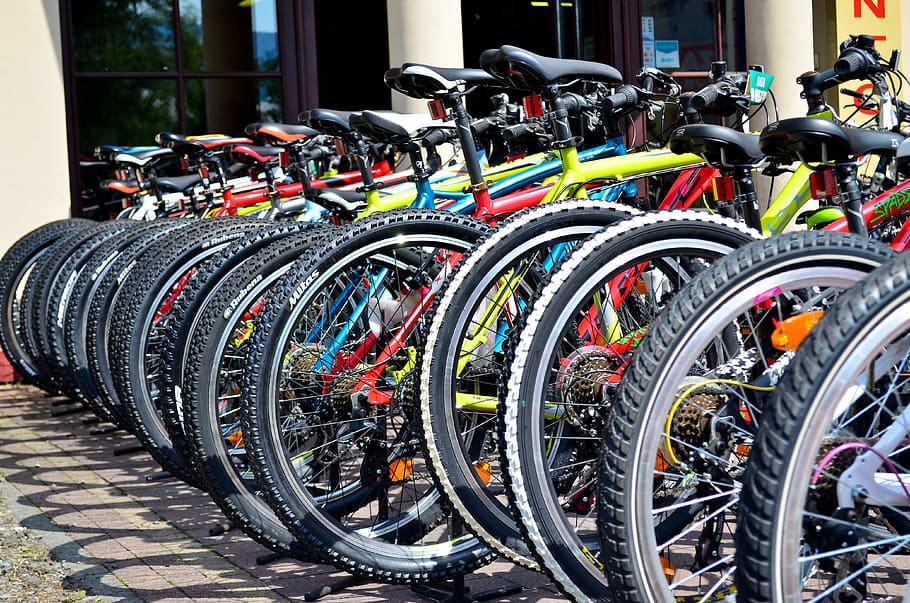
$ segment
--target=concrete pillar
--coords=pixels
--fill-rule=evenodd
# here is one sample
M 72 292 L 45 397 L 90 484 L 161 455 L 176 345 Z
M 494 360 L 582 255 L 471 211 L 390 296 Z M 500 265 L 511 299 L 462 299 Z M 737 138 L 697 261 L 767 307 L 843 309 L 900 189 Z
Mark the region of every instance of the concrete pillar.
M 461 0 L 387 0 L 389 40 L 389 66 L 399 66 L 404 62 L 417 62 L 444 67 L 460 67 L 464 66 L 462 33 Z M 392 91 L 392 108 L 399 111 L 425 113 L 427 109 L 425 101 L 410 98 Z
M 801 89 L 795 81 L 799 75 L 814 68 L 813 25 L 812 2 L 801 0 L 749 0 L 745 2 L 746 36 L 746 58 L 749 65 L 763 65 L 766 72 L 776 76 L 772 85 L 780 119 L 805 115 L 806 103 L 799 95 Z M 777 195 L 787 178 L 778 176 L 774 181 L 774 191 L 770 190 L 770 178 L 756 174 L 754 180 L 761 207 L 766 209 L 770 195 Z M 765 124 L 765 112 L 759 111 L 750 122 L 750 128 L 754 131 L 760 130 Z M 774 122 L 775 117 L 772 111 L 767 118 Z
M 0 105 L 4 118 L 4 136 L 8 149 L 2 153 L 0 165 L 0 250 L 3 254 L 14 241 L 33 228 L 53 220 L 68 217 L 70 208 L 66 124 L 61 47 L 59 8 L 57 0 L 26 1 L 4 4 L 4 17 L 0 22 L 0 77 L 5 89 Z
M 812 2 L 783 0 L 749 0 L 745 5 L 746 31 L 746 50 L 747 64 L 763 64 L 766 71 L 776 76 L 772 88 L 776 97 L 780 118 L 801 116 L 805 114 L 806 108 L 805 101 L 799 98 L 800 87 L 796 83 L 796 77 L 814 67 Z

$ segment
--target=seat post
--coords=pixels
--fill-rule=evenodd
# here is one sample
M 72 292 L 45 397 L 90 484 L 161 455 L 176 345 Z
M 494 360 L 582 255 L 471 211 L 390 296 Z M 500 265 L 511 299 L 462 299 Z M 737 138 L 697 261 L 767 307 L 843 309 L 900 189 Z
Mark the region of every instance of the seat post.
M 758 200 L 752 176 L 752 166 L 735 166 L 733 169 L 734 184 L 736 188 L 736 198 L 735 202 L 739 207 L 743 217 L 750 227 L 761 229 L 761 215 L 759 209 Z
M 857 183 L 855 172 L 855 167 L 853 163 L 838 163 L 833 167 L 843 199 L 843 206 L 849 230 L 852 233 L 864 236 L 868 236 L 868 230 L 862 213 L 862 195 Z

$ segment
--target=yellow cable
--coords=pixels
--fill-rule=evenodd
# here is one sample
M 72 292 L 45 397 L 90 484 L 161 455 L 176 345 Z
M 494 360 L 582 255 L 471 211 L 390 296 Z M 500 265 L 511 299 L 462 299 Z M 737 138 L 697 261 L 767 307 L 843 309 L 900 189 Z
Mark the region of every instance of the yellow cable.
M 676 456 L 670 442 L 670 431 L 675 414 L 684 400 L 696 390 L 707 385 L 720 384 L 738 386 L 751 390 L 769 392 L 774 390 L 774 387 L 757 386 L 733 380 L 725 379 L 710 379 L 695 384 L 685 390 L 676 400 L 672 406 L 665 425 L 665 435 L 667 450 L 669 452 L 672 464 L 678 464 L 679 460 Z

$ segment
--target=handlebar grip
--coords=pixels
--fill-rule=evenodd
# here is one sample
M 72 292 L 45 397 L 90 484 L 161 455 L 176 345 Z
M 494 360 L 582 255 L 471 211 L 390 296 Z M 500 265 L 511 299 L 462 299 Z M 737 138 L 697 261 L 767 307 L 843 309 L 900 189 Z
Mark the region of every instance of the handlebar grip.
M 437 129 L 430 132 L 421 140 L 424 147 L 434 147 L 450 140 L 454 134 L 450 129 Z
M 720 87 L 716 84 L 709 84 L 692 95 L 690 99 L 690 105 L 697 111 L 701 111 L 715 103 L 720 95 Z
M 562 98 L 566 109 L 569 115 L 574 116 L 580 115 L 583 111 L 588 110 L 593 108 L 592 103 L 586 98 L 578 94 L 569 92 L 564 94 Z
M 638 104 L 639 100 L 639 92 L 634 86 L 628 85 L 623 85 L 616 93 L 605 98 L 602 105 L 604 112 L 611 112 Z
M 329 151 L 325 148 L 320 146 L 315 147 L 303 150 L 301 154 L 304 157 L 309 160 L 316 160 L 324 158 L 330 155 Z
M 532 133 L 532 128 L 530 124 L 525 122 L 506 127 L 502 131 L 502 138 L 507 142 L 518 140 Z
M 842 79 L 853 79 L 862 78 L 867 75 L 869 68 L 876 64 L 872 58 L 862 50 L 855 48 L 850 48 L 843 52 L 839 58 L 834 63 L 833 68 L 838 77 Z

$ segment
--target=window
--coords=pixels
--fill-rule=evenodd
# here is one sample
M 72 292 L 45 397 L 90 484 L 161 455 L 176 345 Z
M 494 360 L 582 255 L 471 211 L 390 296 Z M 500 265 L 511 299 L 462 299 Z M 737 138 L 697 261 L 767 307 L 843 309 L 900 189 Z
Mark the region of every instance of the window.
M 99 144 L 149 145 L 157 131 L 172 131 L 194 134 L 216 132 L 239 135 L 248 122 L 282 119 L 282 74 L 280 70 L 277 0 L 71 0 L 72 44 L 78 147 L 83 154 Z

